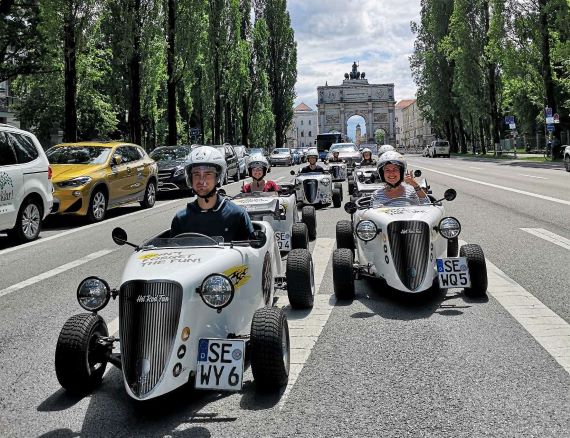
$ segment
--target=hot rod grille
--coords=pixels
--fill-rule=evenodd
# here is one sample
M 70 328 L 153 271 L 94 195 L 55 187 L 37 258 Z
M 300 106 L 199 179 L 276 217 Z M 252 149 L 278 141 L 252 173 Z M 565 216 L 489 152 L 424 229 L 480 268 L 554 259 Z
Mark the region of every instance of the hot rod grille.
M 388 235 L 392 257 L 398 275 L 403 284 L 410 290 L 416 290 L 424 280 L 429 257 L 429 228 L 427 223 L 419 221 L 395 221 L 388 224 Z
M 182 294 L 182 287 L 177 283 L 165 281 L 147 281 L 137 280 L 128 282 L 121 286 L 120 295 L 120 334 L 123 371 L 127 383 L 135 395 L 142 398 L 155 387 L 162 376 L 173 348 L 181 310 Z
M 313 203 L 316 201 L 318 190 L 318 181 L 315 179 L 307 179 L 303 181 L 303 187 L 305 195 L 306 201 L 309 203 Z

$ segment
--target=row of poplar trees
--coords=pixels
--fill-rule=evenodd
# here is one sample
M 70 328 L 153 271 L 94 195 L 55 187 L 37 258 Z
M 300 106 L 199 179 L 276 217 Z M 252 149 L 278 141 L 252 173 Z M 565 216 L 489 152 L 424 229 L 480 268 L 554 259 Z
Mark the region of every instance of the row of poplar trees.
M 505 116 L 515 116 L 517 131 L 530 137 L 545 130 L 545 106 L 561 116 L 553 136 L 559 140 L 561 131 L 570 129 L 570 17 L 568 0 L 421 0 L 421 21 L 412 24 L 412 31 L 416 34 L 415 49 L 410 59 L 414 79 L 418 87 L 417 99 L 419 107 L 435 129 L 438 136 L 448 138 L 456 151 L 466 152 L 469 147 L 478 144 L 484 153 L 506 135 Z
M 296 44 L 285 0 L 0 0 L 0 81 L 10 80 L 12 94 L 18 97 L 15 106 L 21 124 L 33 130 L 47 144 L 54 128 L 63 130 L 64 141 L 88 140 L 98 138 L 121 139 L 140 144 L 149 150 L 161 144 L 187 144 L 193 142 L 219 144 L 223 142 L 264 147 L 283 144 L 286 130 L 293 117 L 294 86 L 296 81 Z

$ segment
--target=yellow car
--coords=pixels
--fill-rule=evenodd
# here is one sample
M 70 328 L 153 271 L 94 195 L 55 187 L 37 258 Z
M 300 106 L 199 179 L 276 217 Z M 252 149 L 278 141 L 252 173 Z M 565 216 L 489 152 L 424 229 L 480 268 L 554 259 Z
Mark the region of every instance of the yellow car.
M 46 153 L 52 169 L 52 179 L 54 190 L 54 213 L 87 216 L 90 221 L 95 222 L 103 220 L 108 209 L 124 204 L 138 201 L 143 208 L 150 208 L 156 203 L 157 165 L 140 146 L 121 142 L 80 142 L 59 144 L 49 149 Z

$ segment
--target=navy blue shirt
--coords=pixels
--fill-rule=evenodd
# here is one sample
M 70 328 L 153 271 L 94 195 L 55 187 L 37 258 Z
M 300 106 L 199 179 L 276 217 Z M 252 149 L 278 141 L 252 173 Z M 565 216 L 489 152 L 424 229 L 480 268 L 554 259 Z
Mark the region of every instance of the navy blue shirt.
M 315 168 L 313 169 L 311 169 L 309 165 L 306 166 L 301 169 L 300 173 L 324 173 L 324 168 L 317 164 Z
M 253 237 L 254 229 L 250 218 L 245 210 L 241 207 L 234 204 L 224 197 L 217 195 L 217 199 L 213 208 L 206 210 L 202 210 L 199 206 L 197 200 L 187 204 L 187 208 L 178 212 L 172 221 L 171 228 L 171 236 L 173 237 L 179 234 L 190 232 L 203 234 L 209 236 L 222 236 L 225 242 L 241 240 L 247 240 Z

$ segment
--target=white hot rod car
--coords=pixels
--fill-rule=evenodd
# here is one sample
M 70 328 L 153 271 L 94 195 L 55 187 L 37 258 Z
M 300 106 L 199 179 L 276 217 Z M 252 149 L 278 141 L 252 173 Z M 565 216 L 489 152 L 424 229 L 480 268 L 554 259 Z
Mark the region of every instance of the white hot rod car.
M 341 182 L 346 180 L 347 176 L 347 166 L 346 162 L 342 161 L 336 162 L 329 161 L 325 161 L 329 168 L 329 171 L 333 182 Z
M 448 188 L 443 199 L 427 204 L 391 207 L 389 203 L 377 208 L 370 207 L 371 197 L 364 197 L 345 205 L 345 209 L 351 216 L 351 220 L 340 220 L 336 226 L 337 249 L 333 253 L 333 283 L 335 295 L 340 299 L 352 299 L 356 293 L 354 280 L 365 276 L 384 280 L 388 287 L 406 293 L 419 293 L 430 289 L 438 284 L 440 289 L 463 288 L 468 296 L 482 296 L 486 294 L 488 281 L 484 253 L 478 244 L 467 244 L 462 246 L 457 257 L 458 241 L 461 225 L 456 218 L 446 216 L 441 201 L 455 199 L 456 191 Z M 400 201 L 406 198 L 395 198 Z
M 194 233 L 186 233 L 171 237 L 170 229 L 138 246 L 128 242 L 126 232 L 118 227 L 113 232 L 113 240 L 118 244 L 127 244 L 136 248 L 126 264 L 119 289 L 111 289 L 104 280 L 94 277 L 84 279 L 77 289 L 77 298 L 81 307 L 90 312 L 73 315 L 64 325 L 58 338 L 55 355 L 55 371 L 60 384 L 70 392 L 84 394 L 100 384 L 108 362 L 121 370 L 126 391 L 133 399 L 141 401 L 161 396 L 187 383 L 193 384 L 197 389 L 237 391 L 242 387 L 244 368 L 250 364 L 257 389 L 264 391 L 277 390 L 288 381 L 290 358 L 289 334 L 286 313 L 274 305 L 274 291 L 276 287 L 287 288 L 292 307 L 311 308 L 314 297 L 313 265 L 310 253 L 305 248 L 290 251 L 285 273 L 273 231 L 267 222 L 254 222 L 256 240 L 225 242 L 221 239 Z M 115 297 L 119 297 L 119 339 L 109 335 L 105 321 L 97 312 Z M 113 352 L 113 345 L 120 340 L 120 353 Z
M 291 171 L 291 175 L 295 175 L 294 186 L 297 202 L 307 205 L 327 206 L 332 203 L 335 208 L 339 208 L 342 204 L 343 196 L 342 187 L 341 183 L 333 183 L 330 171 L 326 170 L 323 172 L 314 172 L 304 173 Z

